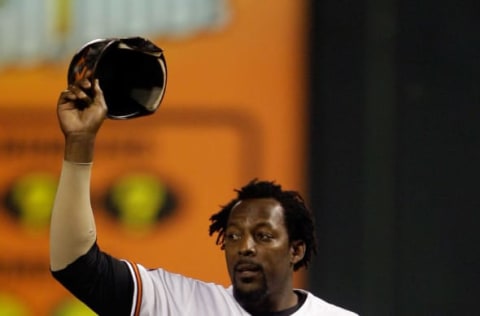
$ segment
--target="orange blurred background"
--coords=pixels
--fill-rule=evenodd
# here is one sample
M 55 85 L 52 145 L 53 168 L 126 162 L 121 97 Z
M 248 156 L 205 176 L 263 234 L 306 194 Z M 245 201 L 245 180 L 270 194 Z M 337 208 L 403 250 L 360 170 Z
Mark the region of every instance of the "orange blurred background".
M 208 233 L 209 216 L 234 197 L 234 190 L 254 178 L 274 180 L 288 188 L 303 192 L 305 188 L 306 78 L 306 2 L 283 0 L 236 0 L 229 2 L 230 20 L 221 28 L 183 37 L 173 38 L 161 36 L 150 39 L 164 49 L 168 68 L 168 84 L 165 98 L 157 113 L 151 116 L 125 121 L 107 121 L 99 134 L 92 181 L 92 201 L 95 212 L 100 246 L 109 253 L 141 263 L 148 267 L 161 267 L 196 278 L 227 285 L 229 281 L 222 253 Z M 0 192 L 5 199 L 14 184 L 33 175 L 42 175 L 43 179 L 58 178 L 62 160 L 62 136 L 57 124 L 55 109 L 57 97 L 66 84 L 66 71 L 69 59 L 61 62 L 19 67 L 14 64 L 0 69 L 0 164 Z M 0 210 L 0 292 L 23 302 L 32 315 L 50 315 L 63 300 L 72 298 L 50 275 L 48 269 L 48 225 L 36 225 L 24 220 L 29 215 L 13 216 L 4 202 Z M 123 177 L 134 173 L 150 174 L 166 185 L 175 197 L 175 206 L 172 213 L 147 227 L 132 229 L 106 211 L 105 198 L 110 188 Z M 300 286 L 304 281 L 301 273 L 295 281 Z

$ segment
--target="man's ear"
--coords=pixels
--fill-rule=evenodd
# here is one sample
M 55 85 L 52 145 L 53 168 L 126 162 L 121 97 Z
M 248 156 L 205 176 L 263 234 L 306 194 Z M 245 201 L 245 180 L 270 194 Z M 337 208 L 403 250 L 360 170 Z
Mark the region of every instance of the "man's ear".
M 302 240 L 298 240 L 291 242 L 290 249 L 290 253 L 291 257 L 290 262 L 291 260 L 292 265 L 294 265 L 303 259 L 306 251 L 306 245 L 304 241 Z

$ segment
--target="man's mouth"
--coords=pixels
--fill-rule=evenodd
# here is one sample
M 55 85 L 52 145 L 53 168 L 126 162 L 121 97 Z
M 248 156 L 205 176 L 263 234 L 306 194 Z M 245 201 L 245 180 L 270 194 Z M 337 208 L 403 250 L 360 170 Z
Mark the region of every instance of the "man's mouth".
M 241 262 L 235 265 L 235 272 L 237 276 L 244 280 L 253 278 L 259 274 L 262 270 L 261 266 L 255 263 L 247 262 Z

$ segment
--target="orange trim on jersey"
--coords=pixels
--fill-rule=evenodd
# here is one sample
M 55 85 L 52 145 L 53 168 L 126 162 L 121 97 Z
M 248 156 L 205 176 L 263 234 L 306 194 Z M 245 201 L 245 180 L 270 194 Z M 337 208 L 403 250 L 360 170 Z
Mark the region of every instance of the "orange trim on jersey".
M 134 316 L 136 316 L 140 315 L 141 302 L 142 302 L 143 289 L 141 276 L 137 266 L 134 262 L 130 262 L 131 265 L 133 269 L 137 283 L 137 290 L 136 305 L 134 313 Z

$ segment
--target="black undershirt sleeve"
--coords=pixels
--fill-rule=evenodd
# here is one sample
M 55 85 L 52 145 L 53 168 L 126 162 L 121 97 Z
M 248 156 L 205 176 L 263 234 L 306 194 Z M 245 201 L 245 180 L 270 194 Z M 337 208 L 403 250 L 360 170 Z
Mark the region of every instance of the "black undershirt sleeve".
M 132 276 L 126 262 L 117 259 L 101 251 L 96 242 L 88 252 L 69 265 L 64 269 L 57 271 L 52 271 L 53 277 L 57 280 L 74 295 L 88 306 L 99 315 L 130 315 L 133 299 L 134 285 Z

